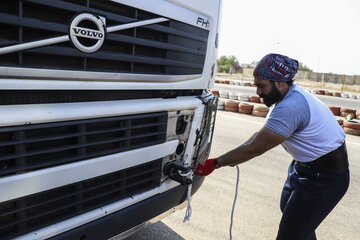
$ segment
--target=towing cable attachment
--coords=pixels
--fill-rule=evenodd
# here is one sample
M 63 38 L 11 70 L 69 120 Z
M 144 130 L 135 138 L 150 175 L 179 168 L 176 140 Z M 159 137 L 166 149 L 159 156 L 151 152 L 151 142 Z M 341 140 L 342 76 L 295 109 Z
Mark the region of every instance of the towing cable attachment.
M 167 162 L 164 167 L 163 170 L 164 174 L 167 175 L 173 180 L 180 183 L 181 184 L 186 186 L 192 184 L 193 181 L 192 178 L 193 177 L 189 178 L 190 173 L 192 173 L 192 166 L 188 166 L 179 161 L 174 161 L 170 162 Z
M 185 223 L 186 221 L 190 220 L 190 219 L 192 212 L 192 208 L 190 203 L 191 199 L 191 196 L 192 186 L 194 174 L 192 170 L 192 166 L 185 165 L 181 162 L 177 161 L 172 161 L 174 162 L 170 162 L 166 163 L 163 170 L 165 175 L 168 175 L 172 180 L 176 181 L 185 186 L 188 186 L 187 193 L 187 202 L 188 200 L 187 208 L 183 222 Z

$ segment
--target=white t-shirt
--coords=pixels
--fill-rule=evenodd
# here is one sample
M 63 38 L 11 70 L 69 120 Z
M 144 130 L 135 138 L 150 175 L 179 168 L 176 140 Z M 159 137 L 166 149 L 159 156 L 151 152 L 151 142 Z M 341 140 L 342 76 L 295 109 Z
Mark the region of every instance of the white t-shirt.
M 331 111 L 324 103 L 296 84 L 294 84 L 289 90 L 285 97 L 270 110 L 265 127 L 287 138 L 282 144 L 286 151 L 291 154 L 295 160 L 303 162 L 310 162 L 336 149 L 344 143 L 346 135 Z

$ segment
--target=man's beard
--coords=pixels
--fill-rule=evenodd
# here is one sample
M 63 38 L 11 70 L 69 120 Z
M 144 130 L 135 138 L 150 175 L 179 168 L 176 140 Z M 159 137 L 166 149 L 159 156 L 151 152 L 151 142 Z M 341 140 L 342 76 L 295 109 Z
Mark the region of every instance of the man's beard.
M 258 95 L 262 98 L 263 98 L 264 104 L 269 107 L 280 100 L 282 96 L 281 94 L 273 82 L 272 83 L 272 88 L 269 94 L 266 95 L 262 93 L 262 94 Z

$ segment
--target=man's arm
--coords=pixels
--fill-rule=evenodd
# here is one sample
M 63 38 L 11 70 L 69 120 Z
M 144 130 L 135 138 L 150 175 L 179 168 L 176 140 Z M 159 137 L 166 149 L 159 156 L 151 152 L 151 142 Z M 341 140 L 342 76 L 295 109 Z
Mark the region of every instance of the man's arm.
M 255 132 L 247 141 L 242 144 L 245 144 L 250 143 L 256 136 L 258 133 L 259 132 Z
M 256 133 L 248 140 L 240 146 L 234 149 L 219 157 L 217 160 L 219 166 L 234 166 L 240 164 L 260 155 L 285 141 L 286 139 L 285 137 L 268 129 L 264 127 L 257 133 Z

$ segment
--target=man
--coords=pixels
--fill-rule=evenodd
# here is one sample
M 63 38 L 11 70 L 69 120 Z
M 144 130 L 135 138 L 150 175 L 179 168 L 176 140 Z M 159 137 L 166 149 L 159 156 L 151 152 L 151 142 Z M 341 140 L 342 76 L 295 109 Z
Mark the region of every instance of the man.
M 315 97 L 296 84 L 292 80 L 298 69 L 298 61 L 279 54 L 268 54 L 258 63 L 254 71 L 254 82 L 257 88 L 257 94 L 264 99 L 264 103 L 268 106 L 272 106 L 265 126 L 244 143 L 238 147 L 217 158 L 206 160 L 204 164 L 200 163 L 195 171 L 196 175 L 207 176 L 215 169 L 225 166 L 233 166 L 240 164 L 260 155 L 276 146 L 281 144 L 287 152 L 291 154 L 293 159 L 289 167 L 288 176 L 283 189 L 281 197 L 280 207 L 283 214 L 280 223 L 277 238 L 279 240 L 311 240 L 316 239 L 315 230 L 345 194 L 349 185 L 349 175 L 347 153 L 345 145 L 345 133 L 337 122 L 329 108 Z

